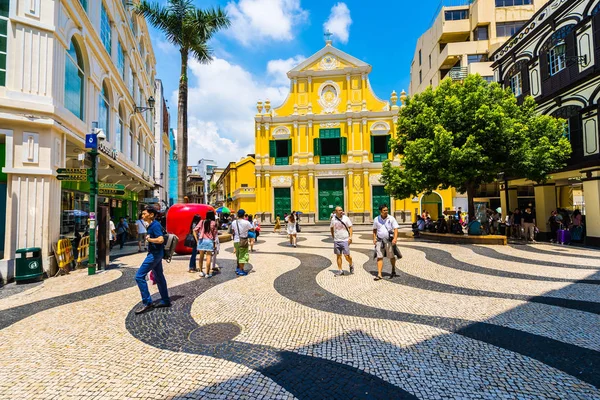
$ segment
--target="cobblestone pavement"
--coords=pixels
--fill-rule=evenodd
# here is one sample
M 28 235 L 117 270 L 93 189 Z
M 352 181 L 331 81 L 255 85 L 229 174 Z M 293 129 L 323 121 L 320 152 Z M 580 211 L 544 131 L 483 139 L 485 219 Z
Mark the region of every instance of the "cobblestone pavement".
M 133 311 L 140 306 L 140 295 L 132 277 L 145 254 L 116 254 L 111 269 L 90 277 L 85 269 L 32 286 L 0 288 L 0 399 L 150 398 L 155 399 L 319 399 L 386 399 L 409 398 L 432 399 L 600 399 L 600 251 L 548 245 L 460 246 L 402 239 L 399 244 L 404 257 L 398 262 L 397 278 L 374 281 L 376 270 L 370 233 L 356 234 L 352 249 L 356 270 L 352 275 L 337 276 L 331 241 L 325 232 L 302 233 L 296 249 L 289 246 L 284 235 L 263 233 L 251 258 L 247 277 L 236 277 L 231 243 L 224 243 L 217 262 L 222 271 L 209 280 L 187 272 L 188 256 L 178 256 L 164 266 L 173 306 L 135 315 Z M 386 260 L 383 274 L 389 278 L 390 266 Z

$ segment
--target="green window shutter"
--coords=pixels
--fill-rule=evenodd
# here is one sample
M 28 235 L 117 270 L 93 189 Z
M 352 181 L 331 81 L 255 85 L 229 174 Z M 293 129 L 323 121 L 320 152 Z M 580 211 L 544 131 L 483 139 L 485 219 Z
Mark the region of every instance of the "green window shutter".
M 293 140 L 289 139 L 287 145 L 288 143 L 287 150 L 288 148 L 288 153 L 287 155 L 288 157 L 292 155 L 292 141 Z
M 315 156 L 320 156 L 321 154 L 321 146 L 320 139 L 318 138 L 314 138 L 314 151 L 313 151 Z
M 375 152 L 375 138 L 372 134 L 370 139 L 371 147 L 371 154 L 374 154 Z
M 340 140 L 340 155 L 347 155 L 347 138 L 345 137 L 341 137 Z
M 275 140 L 270 140 L 269 143 L 269 157 L 273 158 L 276 157 L 276 144 Z

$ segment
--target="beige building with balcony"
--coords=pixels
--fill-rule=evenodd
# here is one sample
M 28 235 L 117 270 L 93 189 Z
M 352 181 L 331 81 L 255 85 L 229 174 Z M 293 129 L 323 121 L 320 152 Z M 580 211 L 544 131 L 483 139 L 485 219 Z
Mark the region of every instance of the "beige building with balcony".
M 430 28 L 418 39 L 411 67 L 410 94 L 420 93 L 430 86 L 436 87 L 446 76 L 456 79 L 462 79 L 468 74 L 479 74 L 489 81 L 493 80 L 494 73 L 489 56 L 495 51 L 540 9 L 549 0 L 442 0 Z
M 15 249 L 41 247 L 44 267 L 49 273 L 55 263 L 51 246 L 61 237 L 70 238 L 86 229 L 89 212 L 89 183 L 57 180 L 57 168 L 89 168 L 84 142 L 95 121 L 105 131 L 106 139 L 99 147 L 99 181 L 108 184 L 125 185 L 124 195 L 98 197 L 99 206 L 115 218 L 136 215 L 143 199 L 151 195 L 155 185 L 155 145 L 153 111 L 138 108 L 148 106 L 150 98 L 155 95 L 155 59 L 145 20 L 133 15 L 129 2 L 121 0 L 0 0 L 0 58 L 0 208 L 4 209 L 0 232 L 0 280 L 10 280 L 14 272 Z

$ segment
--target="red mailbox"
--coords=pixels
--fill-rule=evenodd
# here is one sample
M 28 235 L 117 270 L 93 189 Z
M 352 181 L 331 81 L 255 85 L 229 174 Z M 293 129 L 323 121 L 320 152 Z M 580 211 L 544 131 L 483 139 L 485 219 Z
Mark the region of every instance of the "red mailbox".
M 166 220 L 166 228 L 169 233 L 177 234 L 179 241 L 176 249 L 176 253 L 182 255 L 187 254 L 191 254 L 192 249 L 184 245 L 185 239 L 189 231 L 193 217 L 197 214 L 204 220 L 208 211 L 216 212 L 212 206 L 203 204 L 187 203 L 182 204 L 175 204 L 168 209 Z

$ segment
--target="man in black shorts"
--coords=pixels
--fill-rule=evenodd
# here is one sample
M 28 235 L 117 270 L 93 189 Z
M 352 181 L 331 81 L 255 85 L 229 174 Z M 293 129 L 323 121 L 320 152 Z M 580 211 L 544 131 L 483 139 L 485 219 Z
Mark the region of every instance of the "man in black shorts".
M 353 260 L 350 255 L 349 245 L 352 243 L 352 221 L 343 213 L 343 209 L 338 205 L 335 209 L 335 214 L 331 219 L 330 228 L 331 234 L 334 241 L 334 254 L 336 254 L 337 258 L 338 271 L 335 276 L 342 276 L 344 273 L 342 267 L 342 255 L 344 255 L 349 264 L 350 274 L 353 274 L 354 270 Z

